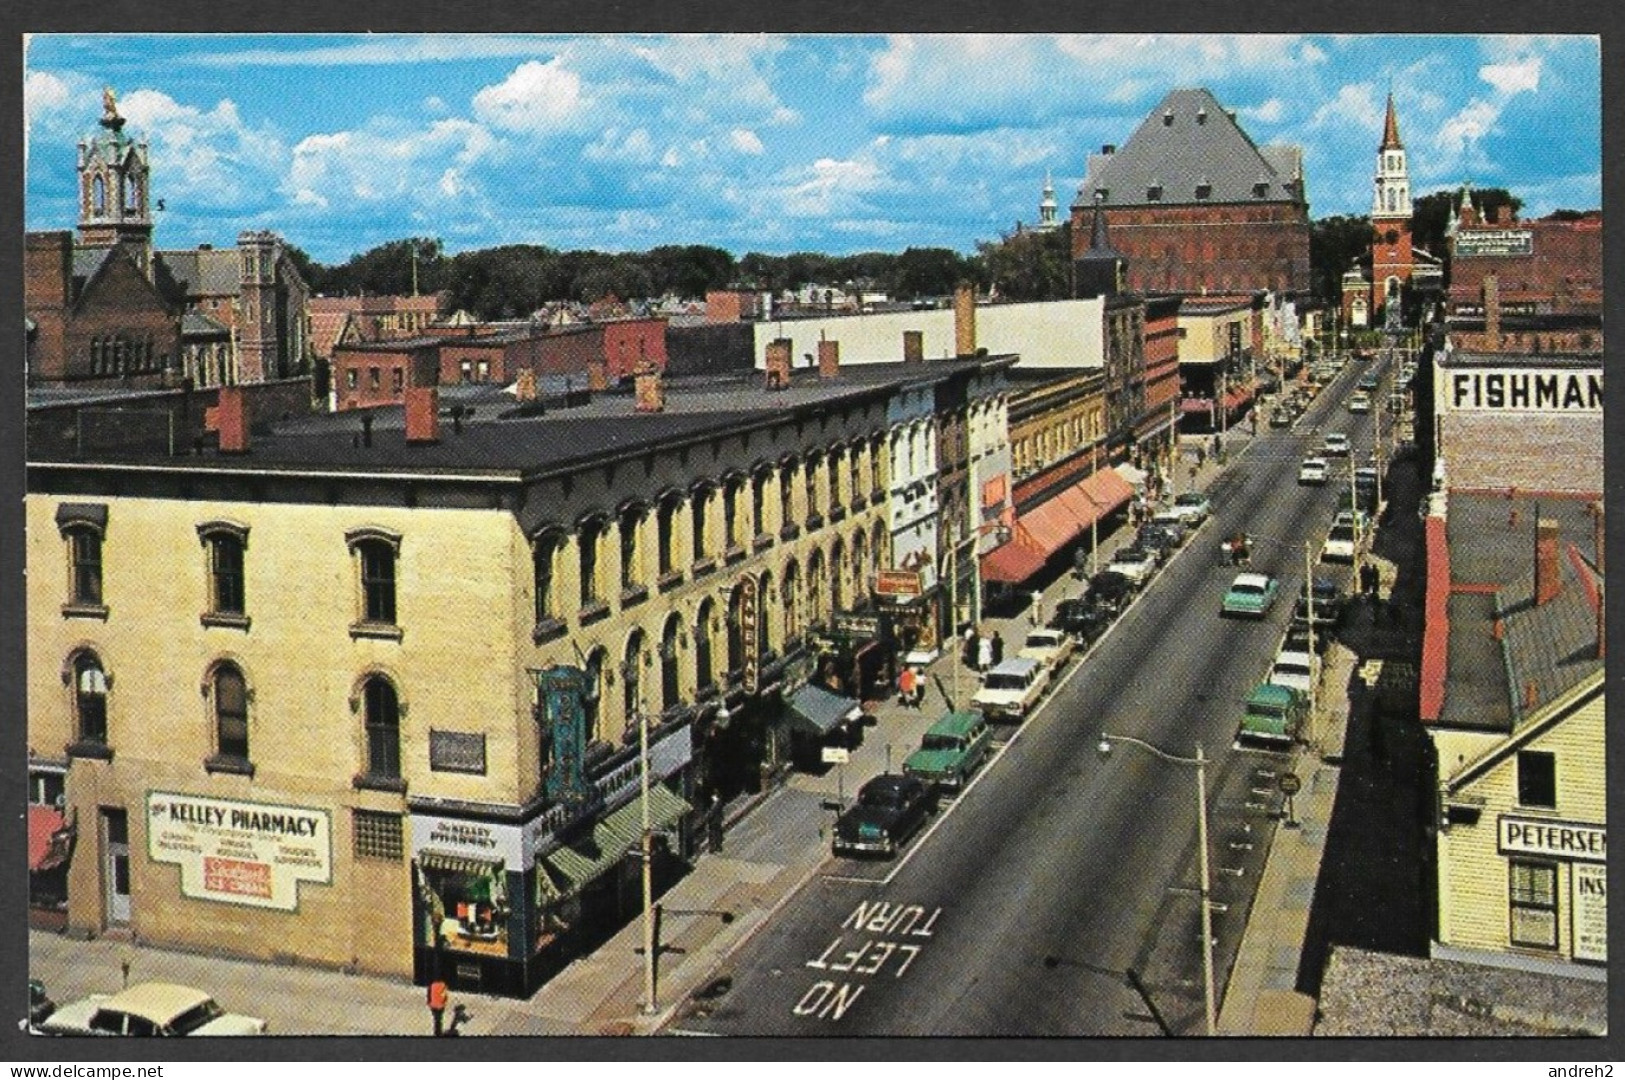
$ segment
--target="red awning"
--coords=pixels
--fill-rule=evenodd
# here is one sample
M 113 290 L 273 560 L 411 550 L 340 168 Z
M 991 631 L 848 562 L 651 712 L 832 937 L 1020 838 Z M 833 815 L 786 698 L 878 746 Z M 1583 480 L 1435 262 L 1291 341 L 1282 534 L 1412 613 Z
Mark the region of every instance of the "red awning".
M 1072 491 L 1069 487 L 1059 495 L 1051 498 L 1029 512 L 1019 516 L 1017 530 L 1026 531 L 1030 545 L 1040 550 L 1044 557 L 1054 554 L 1072 540 L 1086 523 L 1080 524 L 1076 516 L 1076 507 L 1066 502 L 1064 497 Z
M 30 804 L 28 808 L 28 863 L 30 870 L 41 869 L 51 852 L 53 836 L 64 826 L 64 817 L 61 811 L 47 806 Z
M 1437 723 L 1442 712 L 1448 673 L 1448 647 L 1450 632 L 1448 617 L 1448 601 L 1451 588 L 1449 557 L 1445 518 L 1430 515 L 1425 522 L 1425 541 L 1427 582 L 1424 605 L 1424 623 L 1420 674 L 1419 715 L 1423 723 Z
M 1044 553 L 1016 540 L 1012 540 L 988 554 L 981 557 L 981 571 L 983 580 L 1008 584 L 1019 584 L 1031 577 L 1046 564 L 1047 557 Z

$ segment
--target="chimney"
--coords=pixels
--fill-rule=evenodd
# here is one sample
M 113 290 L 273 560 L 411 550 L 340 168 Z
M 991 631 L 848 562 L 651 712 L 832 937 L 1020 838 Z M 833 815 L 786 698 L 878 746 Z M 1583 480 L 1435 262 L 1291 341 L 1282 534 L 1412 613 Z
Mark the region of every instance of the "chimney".
M 635 384 L 635 412 L 663 412 L 665 404 L 663 377 L 661 370 L 655 365 L 650 364 L 641 366 L 634 376 Z
M 839 341 L 822 340 L 818 341 L 818 374 L 821 379 L 831 379 L 837 377 L 839 373 Z
M 587 365 L 588 385 L 588 390 L 594 393 L 605 392 L 608 388 L 608 374 L 607 361 L 599 356 L 589 360 Z
M 242 454 L 249 450 L 249 433 L 243 389 L 239 386 L 221 386 L 218 392 L 218 403 L 214 413 L 215 425 L 219 435 L 219 449 L 221 453 Z
M 438 406 L 438 389 L 434 387 L 407 387 L 405 391 L 405 409 L 406 441 L 408 445 L 434 444 L 440 441 Z
M 923 337 L 923 331 L 917 330 L 908 330 L 903 332 L 903 362 L 919 362 L 924 360 Z
M 1547 603 L 1559 594 L 1561 587 L 1558 523 L 1552 519 L 1540 519 L 1538 523 L 1535 556 L 1535 582 L 1534 601 L 1537 606 Z
M 1494 274 L 1485 275 L 1482 286 L 1485 317 L 1485 347 L 1487 351 L 1499 351 L 1500 339 L 1500 306 L 1498 290 L 1498 276 Z
M 765 387 L 770 390 L 786 389 L 790 386 L 792 353 L 792 340 L 787 338 L 779 338 L 772 341 L 767 345 L 765 359 Z
M 956 355 L 960 357 L 973 356 L 976 352 L 976 327 L 975 294 L 974 288 L 970 283 L 962 282 L 956 287 L 954 295 L 954 318 Z

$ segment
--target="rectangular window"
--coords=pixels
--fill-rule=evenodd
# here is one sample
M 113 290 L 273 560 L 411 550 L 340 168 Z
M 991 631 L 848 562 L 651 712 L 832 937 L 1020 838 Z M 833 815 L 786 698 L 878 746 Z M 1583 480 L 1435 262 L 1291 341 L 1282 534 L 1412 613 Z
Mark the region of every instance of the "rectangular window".
M 1551 752 L 1537 751 L 1520 751 L 1517 761 L 1518 800 L 1520 806 L 1556 809 L 1555 755 Z
M 483 382 L 488 381 L 490 376 L 489 361 L 485 360 L 480 360 L 477 367 L 478 377 L 478 381 Z
M 404 852 L 402 815 L 357 809 L 353 811 L 353 840 L 354 852 L 357 857 L 394 861 L 401 861 Z
M 393 549 L 386 543 L 374 542 L 361 546 L 361 569 L 366 621 L 393 625 L 396 620 L 395 589 L 395 557 Z
M 244 591 L 244 554 L 242 542 L 238 537 L 229 535 L 215 535 L 209 540 L 213 612 L 227 614 L 243 614 L 245 610 Z
M 393 392 L 397 394 L 403 392 L 404 378 L 404 373 L 402 368 L 396 367 L 391 369 L 391 387 Z
M 34 771 L 29 773 L 29 804 L 56 807 L 65 797 L 65 774 L 61 772 Z
M 370 389 L 377 390 L 381 388 L 381 372 L 379 367 L 371 367 L 369 370 L 369 377 Z
M 354 392 L 358 387 L 358 371 L 353 368 L 345 370 L 347 389 Z
M 102 601 L 102 539 L 100 533 L 88 528 L 79 528 L 70 533 L 72 568 L 72 602 L 81 605 L 100 605 Z
M 1554 949 L 1558 946 L 1556 876 L 1556 864 L 1513 860 L 1509 864 L 1510 942 L 1515 945 Z

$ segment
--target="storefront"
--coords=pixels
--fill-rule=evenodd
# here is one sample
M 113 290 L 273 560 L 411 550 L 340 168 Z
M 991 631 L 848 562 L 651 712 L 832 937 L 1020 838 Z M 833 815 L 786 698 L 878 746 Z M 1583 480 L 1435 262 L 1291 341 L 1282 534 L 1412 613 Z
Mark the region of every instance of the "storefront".
M 855 749 L 862 741 L 865 718 L 861 703 L 810 682 L 786 696 L 786 705 L 791 721 L 791 760 L 796 767 L 808 771 L 821 771 L 824 767 L 823 752 L 825 748 Z
M 29 777 L 29 801 L 27 809 L 27 852 L 29 872 L 29 926 L 40 929 L 60 930 L 66 928 L 68 900 L 68 866 L 77 834 L 76 819 L 65 810 L 65 767 L 37 767 L 31 762 Z

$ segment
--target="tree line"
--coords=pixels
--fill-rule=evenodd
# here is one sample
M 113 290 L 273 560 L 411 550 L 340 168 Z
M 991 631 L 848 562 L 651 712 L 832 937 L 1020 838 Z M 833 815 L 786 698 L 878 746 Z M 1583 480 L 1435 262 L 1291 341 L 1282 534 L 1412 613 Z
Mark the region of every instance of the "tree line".
M 391 241 L 332 266 L 317 264 L 296 247 L 290 253 L 314 292 L 325 295 L 399 295 L 447 291 L 453 310 L 463 309 L 484 320 L 522 317 L 550 303 L 564 301 L 591 303 L 610 297 L 626 300 L 671 295 L 699 300 L 710 290 L 735 288 L 782 293 L 810 285 L 854 291 L 876 291 L 901 301 L 947 296 L 963 280 L 1016 301 L 1063 299 L 1071 295 L 1071 229 L 1066 223 L 1048 232 L 1018 229 L 978 244 L 974 256 L 934 247 L 840 255 L 802 252 L 780 255 L 751 252 L 737 258 L 724 249 L 705 245 L 663 245 L 641 252 L 560 251 L 543 245 L 507 245 L 447 255 L 438 237 L 414 237 Z M 1339 299 L 1341 275 L 1367 251 L 1372 231 L 1370 216 L 1335 215 L 1311 222 L 1310 253 L 1313 295 L 1333 304 Z M 1460 196 L 1452 190 L 1417 197 L 1412 218 L 1413 243 L 1442 258 L 1446 252 L 1444 232 Z M 1522 202 L 1501 188 L 1475 190 L 1474 201 L 1482 214 L 1504 205 L 1519 209 Z

